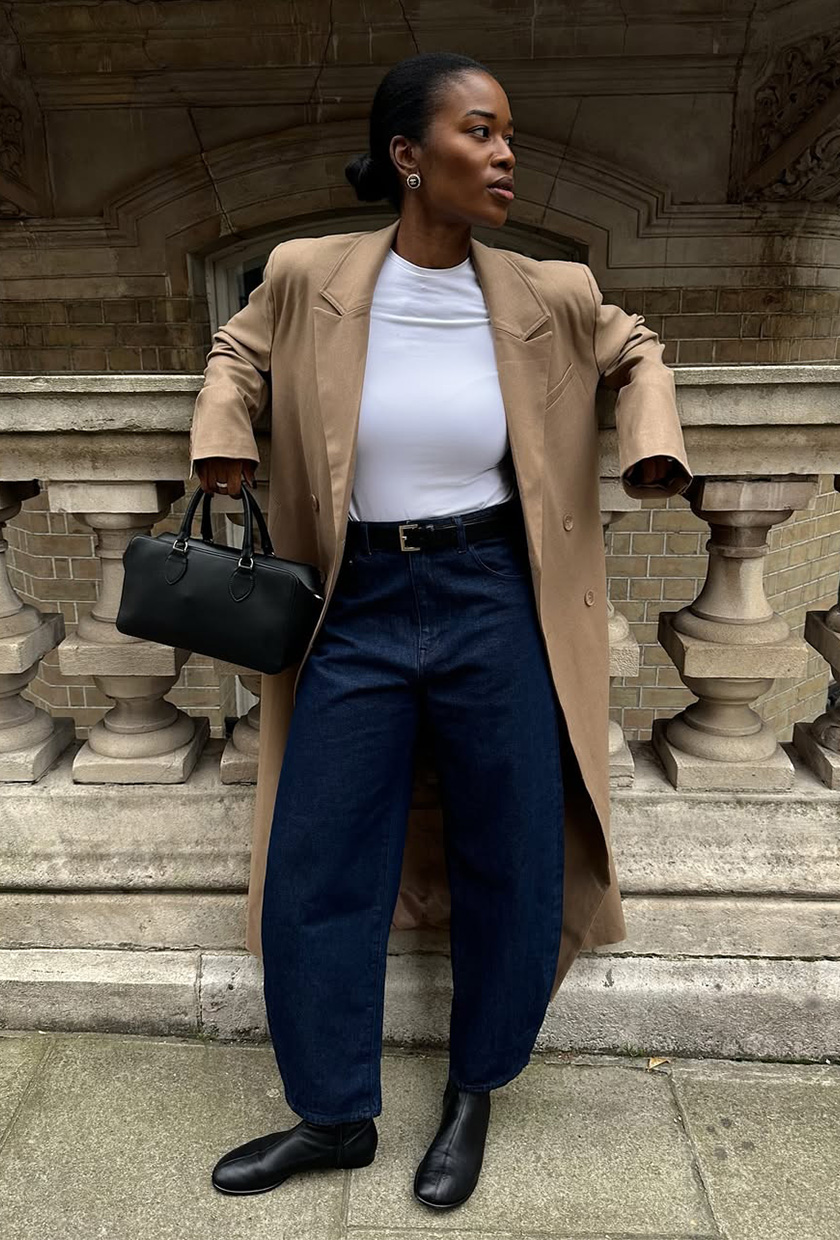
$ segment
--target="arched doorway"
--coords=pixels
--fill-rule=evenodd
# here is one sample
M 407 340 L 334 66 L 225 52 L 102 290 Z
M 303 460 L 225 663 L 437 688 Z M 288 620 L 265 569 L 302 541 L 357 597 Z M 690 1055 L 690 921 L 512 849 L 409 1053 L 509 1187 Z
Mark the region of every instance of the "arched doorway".
M 265 263 L 272 248 L 281 242 L 294 237 L 314 236 L 381 228 L 393 218 L 393 212 L 364 210 L 327 217 L 294 220 L 206 256 L 205 276 L 210 312 L 211 330 L 215 330 L 246 304 L 251 292 L 262 280 Z M 547 230 L 509 222 L 501 228 L 477 227 L 472 230 L 476 239 L 489 246 L 513 250 L 534 258 L 586 262 L 588 258 L 588 247 L 575 239 L 556 235 Z

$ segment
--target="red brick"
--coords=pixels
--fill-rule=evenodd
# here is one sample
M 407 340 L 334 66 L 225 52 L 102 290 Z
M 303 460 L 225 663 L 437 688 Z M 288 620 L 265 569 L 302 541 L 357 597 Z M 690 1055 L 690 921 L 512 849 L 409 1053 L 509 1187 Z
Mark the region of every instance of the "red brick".
M 140 370 L 141 366 L 140 357 L 141 359 L 140 349 L 119 346 L 109 349 L 107 355 L 108 369 L 113 372 L 135 372 Z
M 132 300 L 104 300 L 103 305 L 104 322 L 118 323 L 127 322 L 136 322 L 137 312 L 136 302 Z
M 715 313 L 718 289 L 714 288 L 683 288 L 680 309 L 682 313 Z
M 717 339 L 723 337 L 736 337 L 740 335 L 741 317 L 736 314 L 699 314 L 695 315 L 682 314 L 678 315 L 668 315 L 665 319 L 665 329 L 669 338 L 687 339 Z
M 88 300 L 86 301 L 71 301 L 67 303 L 68 322 L 72 324 L 97 324 L 103 322 L 102 300 Z

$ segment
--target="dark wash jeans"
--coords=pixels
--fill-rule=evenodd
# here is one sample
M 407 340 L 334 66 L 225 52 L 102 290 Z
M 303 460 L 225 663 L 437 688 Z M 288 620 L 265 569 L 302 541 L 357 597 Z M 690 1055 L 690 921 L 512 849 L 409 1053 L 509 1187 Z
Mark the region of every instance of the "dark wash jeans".
M 349 521 L 344 554 L 330 607 L 300 677 L 278 785 L 267 857 L 262 926 L 265 1001 L 269 1030 L 288 1105 L 302 1118 L 325 1125 L 380 1115 L 383 1012 L 388 935 L 397 898 L 412 789 L 413 749 L 421 716 L 428 729 L 440 791 L 451 905 L 450 939 L 453 992 L 449 1036 L 449 1071 L 458 1087 L 482 1091 L 510 1082 L 527 1064 L 548 1005 L 561 936 L 564 863 L 564 808 L 559 729 L 566 727 L 551 677 L 534 600 L 519 498 L 514 495 L 515 531 L 467 544 L 462 521 L 480 510 L 434 521 L 457 520 L 460 544 L 447 549 L 369 551 L 365 522 Z

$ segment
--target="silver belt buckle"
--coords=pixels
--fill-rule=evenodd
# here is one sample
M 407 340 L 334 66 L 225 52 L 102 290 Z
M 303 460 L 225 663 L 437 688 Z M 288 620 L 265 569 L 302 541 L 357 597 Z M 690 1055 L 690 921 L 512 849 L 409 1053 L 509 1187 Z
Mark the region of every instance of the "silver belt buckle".
M 419 550 L 423 548 L 415 546 L 407 546 L 405 542 L 405 529 L 418 528 L 418 523 L 404 523 L 399 525 L 398 529 L 399 533 L 400 547 L 401 551 L 408 551 Z

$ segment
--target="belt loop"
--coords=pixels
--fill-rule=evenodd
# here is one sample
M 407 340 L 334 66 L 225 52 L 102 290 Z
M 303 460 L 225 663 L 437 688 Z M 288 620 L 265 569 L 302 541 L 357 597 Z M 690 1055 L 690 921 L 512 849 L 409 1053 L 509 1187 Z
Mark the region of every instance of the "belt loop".
M 362 521 L 360 529 L 360 533 L 362 534 L 362 540 L 365 553 L 369 555 L 371 551 L 369 532 L 369 523 L 366 521 Z
M 453 518 L 456 523 L 458 543 L 458 548 L 459 552 L 466 551 L 467 543 L 464 526 L 463 518 L 461 514 L 454 514 Z

